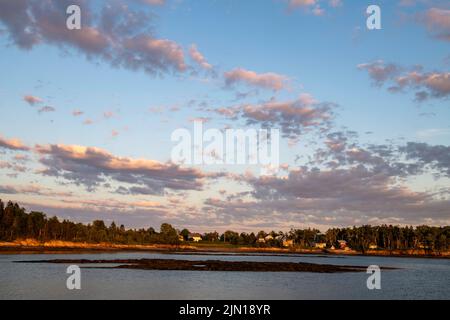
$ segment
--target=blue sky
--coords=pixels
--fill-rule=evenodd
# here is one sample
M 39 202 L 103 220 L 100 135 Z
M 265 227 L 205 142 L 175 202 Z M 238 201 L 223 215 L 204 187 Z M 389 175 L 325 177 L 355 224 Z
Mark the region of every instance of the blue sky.
M 48 25 L 63 29 L 57 24 L 67 15 L 52 1 L 37 6 L 33 0 L 18 1 L 29 8 L 30 21 L 24 20 L 22 26 L 8 19 L 23 10 L 20 6 L 7 6 L 9 1 L 2 1 L 3 13 L 0 14 L 0 111 L 3 113 L 0 135 L 2 164 L 0 198 L 16 200 L 31 209 L 41 209 L 73 220 L 90 221 L 94 218 L 118 220 L 129 226 L 152 225 L 165 221 L 201 231 L 210 228 L 260 229 L 272 221 L 273 228 L 286 229 L 301 224 L 322 227 L 359 223 L 448 224 L 450 120 L 449 95 L 449 5 L 442 1 L 378 1 L 382 13 L 382 30 L 367 30 L 365 10 L 371 1 L 166 1 L 161 5 L 151 5 L 142 1 L 116 1 L 112 3 L 120 7 L 114 18 L 118 24 L 130 11 L 149 15 L 142 21 L 151 31 L 143 31 L 136 27 L 132 34 L 110 33 L 101 28 L 99 18 L 106 2 L 71 1 L 79 4 L 83 13 L 95 17 L 82 28 L 94 28 L 108 39 L 108 47 L 101 51 L 90 51 L 96 45 L 90 39 L 73 37 L 67 29 L 60 34 Z M 284 126 L 285 108 L 319 108 L 323 103 L 332 103 L 333 120 L 324 133 L 306 128 L 302 118 L 294 124 L 302 133 L 296 135 L 295 142 L 281 141 L 281 162 L 289 164 L 289 169 L 272 178 L 244 176 L 248 167 L 194 167 L 201 187 L 171 188 L 172 182 L 146 171 L 138 180 L 124 185 L 141 184 L 143 177 L 165 187 L 157 191 L 125 194 L 116 192 L 125 182 L 116 177 L 130 172 L 111 173 L 111 168 L 100 168 L 87 160 L 77 164 L 68 154 L 36 151 L 36 146 L 74 146 L 93 147 L 106 151 L 111 157 L 154 160 L 165 164 L 169 161 L 172 144 L 170 134 L 179 127 L 193 128 L 192 118 L 209 118 L 205 126 L 210 128 L 249 128 L 248 120 L 253 120 L 251 127 L 259 126 L 253 115 L 245 112 L 246 104 L 264 112 L 272 112 L 269 101 L 292 102 L 303 96 L 313 97 L 314 103 L 281 107 L 275 111 L 278 118 L 270 118 L 274 129 Z M 312 196 L 302 189 L 305 183 L 321 186 L 329 179 L 339 186 L 334 175 L 341 177 L 354 172 L 353 169 L 365 167 L 368 177 L 354 177 L 376 194 L 356 195 L 349 189 L 347 194 L 325 196 L 319 186 Z M 146 60 L 135 69 L 126 65 L 125 53 L 117 49 L 134 36 L 143 34 L 159 49 L 141 53 Z M 240 77 L 233 85 L 227 85 L 227 73 L 237 69 L 252 71 L 260 80 L 270 73 L 283 78 L 283 89 L 269 88 Z M 347 145 L 345 159 L 330 147 L 330 133 L 352 131 L 353 145 Z M 374 146 L 386 146 L 396 151 L 390 155 L 371 154 L 371 160 L 361 160 Z M 190 49 L 193 44 L 211 67 L 208 71 L 203 68 L 190 56 Z M 18 40 L 24 30 L 32 30 L 31 38 L 37 40 L 26 48 Z M 101 178 L 104 183 L 92 189 L 93 181 L 80 180 L 88 172 Z M 235 174 L 241 177 L 205 178 L 201 173 L 208 172 Z M 391 172 L 411 162 L 422 168 L 413 172 Z M 238 111 L 235 119 L 213 111 L 220 108 Z M 400 84 L 399 78 L 409 81 L 396 94 L 387 89 Z M 399 199 L 396 205 L 382 206 L 383 197 Z M 27 150 L 20 150 L 11 143 L 13 138 L 21 140 Z M 173 57 L 167 41 L 183 55 Z M 427 97 L 419 101 L 414 97 L 417 92 L 427 92 Z M 26 154 L 29 159 L 19 163 L 15 154 Z M 376 201 L 361 208 L 365 196 Z M 156 74 L 145 72 L 146 63 L 156 69 Z M 340 163 L 332 168 L 328 162 L 330 157 Z M 105 54 L 116 55 L 121 67 Z M 269 198 L 268 189 L 279 195 L 276 199 Z M 181 58 L 187 69 L 176 69 Z M 377 82 L 374 72 L 382 73 L 382 81 Z M 328 208 L 318 204 L 334 199 Z M 53 112 L 38 112 L 48 105 Z M 315 158 L 315 164 L 304 160 L 308 156 Z M 81 205 L 79 199 L 89 199 L 92 202 Z M 35 97 L 37 102 L 31 103 L 25 97 Z M 112 199 L 118 206 L 104 205 Z M 320 167 L 322 177 L 313 173 Z M 408 209 L 414 208 L 418 212 L 410 215 Z M 237 93 L 248 96 L 236 100 Z M 14 165 L 22 165 L 27 168 L 19 170 Z M 346 189 L 345 178 L 340 187 Z M 385 178 L 380 186 L 379 175 Z M 328 161 L 320 151 L 326 151 Z M 408 142 L 415 143 L 406 150 Z M 299 177 L 298 170 L 305 170 Z

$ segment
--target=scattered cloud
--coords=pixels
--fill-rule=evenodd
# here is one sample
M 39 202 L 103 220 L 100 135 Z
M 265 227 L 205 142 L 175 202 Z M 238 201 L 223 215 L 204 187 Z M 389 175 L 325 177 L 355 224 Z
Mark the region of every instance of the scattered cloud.
M 42 103 L 43 101 L 42 99 L 36 96 L 30 95 L 26 95 L 23 97 L 24 101 L 25 101 L 32 106 L 34 106 L 36 104 Z
M 195 61 L 200 67 L 206 70 L 212 70 L 213 67 L 200 52 L 195 44 L 192 44 L 189 50 L 189 52 L 191 59 Z
M 107 111 L 103 113 L 104 118 L 107 119 L 113 118 L 115 115 L 115 113 L 111 111 Z
M 57 110 L 53 107 L 49 106 L 45 106 L 41 108 L 38 111 L 39 114 L 46 113 L 54 112 Z
M 169 163 L 163 163 L 153 160 L 128 158 L 115 156 L 104 150 L 97 148 L 80 146 L 60 145 L 36 145 L 36 151 L 42 156 L 40 162 L 46 168 L 40 173 L 47 176 L 59 177 L 76 184 L 85 186 L 88 190 L 92 191 L 103 183 L 110 181 L 125 184 L 120 189 L 122 193 L 153 194 L 162 195 L 166 189 L 179 190 L 200 190 L 203 185 L 203 180 L 210 176 L 195 169 L 185 168 Z
M 18 172 L 22 173 L 27 171 L 27 167 L 24 166 L 10 161 L 11 162 L 5 161 L 0 161 L 0 169 L 6 169 L 11 170 L 17 173 Z M 13 174 L 16 175 L 18 174 Z
M 73 111 L 72 114 L 74 117 L 78 117 L 84 114 L 84 112 L 80 110 L 77 109 Z
M 317 16 L 321 16 L 325 14 L 326 10 L 325 7 L 332 8 L 337 8 L 343 5 L 343 0 L 284 0 L 287 2 L 288 8 L 291 11 L 297 9 L 302 9 L 303 11 L 311 13 Z
M 143 9 L 134 11 L 131 6 L 123 5 L 119 2 L 102 2 L 99 10 L 93 11 L 90 1 L 79 0 L 44 1 L 36 0 L 0 1 L 0 21 L 5 27 L 10 40 L 21 49 L 30 50 L 36 46 L 42 44 L 54 45 L 63 49 L 74 49 L 83 54 L 90 60 L 95 59 L 105 61 L 116 67 L 144 71 L 152 75 L 183 72 L 187 69 L 184 59 L 183 49 L 176 42 L 166 39 L 159 39 L 154 36 L 151 24 L 154 20 L 152 14 Z M 66 8 L 73 4 L 80 6 L 83 13 L 83 26 L 81 30 L 69 30 L 65 28 L 66 22 Z M 145 3 L 154 4 L 163 4 L 163 0 L 149 0 Z
M 28 194 L 35 195 L 61 197 L 71 197 L 73 193 L 69 192 L 56 192 L 48 188 L 34 184 L 27 186 L 14 186 L 8 185 L 0 186 L 0 194 L 18 194 L 23 195 Z
M 6 148 L 4 149 L 23 151 L 28 151 L 29 149 L 29 147 L 28 147 L 22 143 L 19 139 L 7 139 L 3 137 L 0 134 L 0 148 Z
M 431 139 L 437 137 L 450 135 L 450 128 L 432 128 L 434 129 L 429 129 L 421 130 L 417 132 L 417 137 L 420 139 Z
M 394 64 L 387 64 L 380 60 L 370 63 L 366 63 L 358 65 L 358 69 L 367 71 L 374 84 L 381 87 L 387 83 L 389 85 L 388 90 L 393 93 L 409 90 L 415 92 L 415 97 L 417 101 L 423 101 L 432 98 L 447 98 L 450 94 L 450 73 L 437 71 L 427 72 L 423 71 L 423 66 L 417 66 L 407 69 Z
M 425 13 L 419 15 L 418 19 L 421 23 L 425 25 L 431 35 L 436 38 L 443 41 L 450 42 L 450 9 L 433 8 L 428 9 Z
M 447 175 L 447 177 L 450 177 L 450 147 L 441 145 L 434 146 L 426 143 L 409 142 L 406 146 L 402 147 L 400 150 L 405 154 L 408 159 L 417 161 L 423 166 L 428 166 L 439 171 Z
M 287 88 L 289 79 L 288 77 L 274 73 L 265 73 L 261 74 L 241 68 L 238 68 L 227 72 L 226 71 L 224 75 L 226 86 L 232 86 L 241 83 L 243 83 L 249 86 L 257 87 L 265 89 L 270 89 L 274 91 L 278 91 Z
M 246 104 L 236 107 L 215 109 L 214 112 L 232 119 L 245 119 L 248 125 L 258 124 L 265 128 L 277 128 L 281 130 L 284 137 L 293 138 L 294 139 L 310 130 L 325 130 L 329 127 L 334 116 L 333 109 L 337 106 L 332 103 L 322 103 L 318 102 L 308 94 L 303 94 L 296 100 L 281 102 L 273 100 L 260 104 Z

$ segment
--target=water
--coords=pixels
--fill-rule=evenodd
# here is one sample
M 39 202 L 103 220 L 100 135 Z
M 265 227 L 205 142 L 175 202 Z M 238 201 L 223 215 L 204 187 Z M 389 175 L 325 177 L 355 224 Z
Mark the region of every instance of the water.
M 53 255 L 40 254 L 22 255 L 0 255 L 0 299 L 248 299 L 252 300 L 287 299 L 450 299 L 450 260 L 384 257 L 318 256 L 309 255 L 283 256 L 199 255 L 174 255 L 147 253 L 131 253 L 97 254 L 75 254 Z M 70 291 L 66 287 L 67 276 L 66 271 L 67 265 L 51 264 L 17 264 L 12 261 L 59 259 L 140 259 L 143 258 L 197 260 L 213 259 L 231 261 L 257 261 L 302 262 L 324 264 L 393 267 L 401 269 L 396 270 L 382 271 L 381 280 L 382 290 L 368 290 L 366 284 L 369 275 L 365 273 L 341 273 L 329 274 L 307 273 L 234 272 L 158 271 L 119 269 L 82 269 L 82 289 Z

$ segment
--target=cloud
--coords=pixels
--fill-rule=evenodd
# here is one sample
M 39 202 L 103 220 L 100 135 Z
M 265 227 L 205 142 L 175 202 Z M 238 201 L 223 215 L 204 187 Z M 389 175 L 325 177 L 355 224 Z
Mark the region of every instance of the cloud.
M 39 114 L 44 113 L 48 113 L 57 111 L 56 110 L 56 109 L 50 106 L 45 106 L 43 107 L 38 110 Z
M 341 0 L 329 0 L 329 4 L 330 6 L 335 8 L 339 7 L 343 5 L 343 1 Z
M 195 169 L 185 168 L 169 163 L 162 163 L 157 161 L 144 159 L 135 159 L 115 156 L 108 152 L 99 148 L 65 145 L 51 145 L 43 146 L 37 145 L 36 150 L 41 156 L 40 163 L 46 168 L 40 173 L 49 176 L 60 177 L 77 185 L 84 185 L 90 192 L 103 183 L 113 181 L 131 186 L 122 186 L 122 193 L 132 193 L 137 190 L 142 194 L 155 194 L 162 195 L 166 189 L 179 190 L 202 190 L 204 179 L 214 176 L 205 174 Z
M 443 41 L 450 42 L 450 10 L 446 9 L 434 8 L 430 8 L 424 13 L 419 16 L 418 21 L 425 25 L 432 36 Z
M 383 60 L 379 60 L 374 62 L 360 64 L 356 67 L 361 70 L 366 70 L 371 78 L 377 86 L 381 86 L 388 80 L 392 78 L 400 72 L 399 67 L 394 64 L 385 64 Z
M 0 148 L 11 149 L 9 150 L 28 151 L 29 149 L 29 147 L 28 147 L 22 143 L 19 139 L 7 139 L 3 137 L 0 134 Z
M 13 171 L 22 173 L 27 171 L 27 167 L 15 163 L 4 161 L 0 161 L 0 169 L 8 169 Z
M 151 5 L 160 6 L 165 4 L 166 0 L 138 0 L 140 1 L 147 4 Z
M 450 202 L 449 197 L 442 198 L 431 192 L 419 192 L 411 190 L 392 172 L 380 170 L 378 166 L 370 166 L 363 160 L 355 165 L 330 169 L 304 166 L 292 168 L 286 176 L 266 176 L 256 177 L 252 175 L 242 175 L 235 178 L 239 181 L 248 184 L 251 191 L 231 196 L 224 200 L 210 198 L 205 201 L 205 210 L 211 214 L 223 216 L 230 222 L 248 225 L 252 223 L 259 224 L 270 219 L 271 227 L 288 228 L 299 223 L 305 223 L 309 225 L 330 226 L 375 223 L 413 223 L 418 224 L 432 221 L 436 224 L 445 224 L 449 222 L 448 209 Z M 338 148 L 340 153 L 343 148 Z
M 35 96 L 30 95 L 26 95 L 23 97 L 24 101 L 25 101 L 32 106 L 36 104 L 42 103 L 44 101 L 40 98 Z
M 420 139 L 431 139 L 437 137 L 450 135 L 450 128 L 431 128 L 433 129 L 429 129 L 419 130 L 416 135 Z
M 10 185 L 0 186 L 0 194 L 17 194 L 21 195 L 28 194 L 33 195 L 63 197 L 71 197 L 73 193 L 69 192 L 55 192 L 48 188 L 34 184 L 26 186 L 12 186 Z
M 439 145 L 431 145 L 424 143 L 409 142 L 401 145 L 393 144 L 373 144 L 361 145 L 357 140 L 357 134 L 353 132 L 335 132 L 328 134 L 324 143 L 325 149 L 319 148 L 316 152 L 313 159 L 309 164 L 318 167 L 323 167 L 336 170 L 360 166 L 368 169 L 375 175 L 382 175 L 398 180 L 404 180 L 409 177 L 432 173 L 436 177 L 442 177 L 449 176 L 450 154 L 450 147 Z
M 160 73 L 165 73 L 171 70 L 182 72 L 187 69 L 184 59 L 183 49 L 176 43 L 172 41 L 164 39 L 154 39 L 145 35 L 140 35 L 133 38 L 126 39 L 123 43 L 124 50 L 120 58 L 113 63 L 118 63 L 126 68 L 134 70 L 141 69 L 151 74 Z
M 75 118 L 76 117 L 83 115 L 84 113 L 83 111 L 79 110 L 78 111 L 77 109 L 73 111 L 72 114 Z
M 6 27 L 7 33 L 12 42 L 22 49 L 29 50 L 40 44 L 47 44 L 54 45 L 63 49 L 74 49 L 82 53 L 90 60 L 96 59 L 105 61 L 116 67 L 144 71 L 151 75 L 182 72 L 186 70 L 183 49 L 176 42 L 166 39 L 159 39 L 153 35 L 150 24 L 153 20 L 153 16 L 144 9 L 133 11 L 130 6 L 125 5 L 120 2 L 102 2 L 96 11 L 91 10 L 90 1 L 81 0 L 42 1 L 38 0 L 20 0 L 16 1 L 0 1 L 0 22 Z M 83 15 L 81 30 L 70 30 L 66 28 L 66 8 L 71 4 L 79 5 Z M 146 3 L 157 4 L 162 4 L 162 1 L 152 1 Z
M 240 68 L 238 68 L 225 73 L 224 75 L 225 81 L 227 86 L 231 86 L 239 83 L 243 83 L 247 85 L 277 91 L 287 88 L 288 77 L 274 73 L 267 73 L 259 74 L 255 72 Z
M 111 111 L 107 111 L 103 113 L 104 118 L 107 119 L 113 118 L 115 115 L 115 113 Z
M 29 161 L 29 156 L 25 154 L 17 154 L 14 156 L 14 160 L 20 162 L 25 162 Z
M 202 55 L 195 44 L 192 44 L 192 45 L 189 50 L 190 57 L 202 68 L 206 70 L 210 70 L 214 67 L 210 64 L 209 64 L 205 57 Z
M 400 151 L 404 153 L 408 159 L 416 160 L 423 166 L 428 166 L 439 171 L 447 175 L 447 177 L 450 177 L 450 146 L 437 145 L 435 146 L 424 143 L 409 142 L 406 146 L 400 148 Z
M 353 168 L 332 170 L 311 170 L 304 168 L 297 169 L 290 172 L 287 178 L 265 177 L 250 180 L 250 182 L 255 189 L 254 194 L 257 199 L 297 199 L 320 200 L 326 201 L 331 199 L 335 206 L 335 210 L 344 209 L 355 209 L 357 206 L 361 211 L 372 212 L 378 207 L 396 206 L 397 201 L 403 200 L 410 204 L 418 203 L 425 200 L 427 196 L 421 193 L 415 193 L 403 187 L 395 186 L 390 176 L 377 173 L 370 170 L 362 166 L 358 166 Z
M 316 129 L 320 130 L 324 130 L 328 129 L 334 116 L 333 108 L 337 106 L 331 103 L 321 103 L 316 101 L 309 94 L 303 94 L 296 100 L 281 102 L 273 100 L 260 104 L 247 104 L 235 107 L 227 108 L 220 108 L 213 111 L 232 119 L 245 119 L 248 125 L 258 124 L 265 128 L 276 128 L 281 130 L 284 137 L 293 138 L 297 138 L 308 131 Z
M 382 61 L 374 61 L 376 62 L 362 64 L 358 65 L 358 69 L 367 71 L 374 84 L 381 87 L 387 83 L 389 85 L 388 90 L 393 93 L 402 92 L 408 89 L 415 92 L 416 101 L 423 101 L 430 98 L 447 98 L 450 94 L 450 72 L 440 72 L 436 71 L 432 72 L 424 72 L 422 66 L 417 66 L 407 69 L 394 64 L 387 64 Z
M 330 8 L 335 8 L 340 7 L 344 4 L 342 0 L 330 0 L 326 1 L 320 0 L 286 0 L 289 10 L 301 9 L 307 12 L 309 12 L 317 16 L 321 16 L 325 14 L 325 6 L 328 6 Z

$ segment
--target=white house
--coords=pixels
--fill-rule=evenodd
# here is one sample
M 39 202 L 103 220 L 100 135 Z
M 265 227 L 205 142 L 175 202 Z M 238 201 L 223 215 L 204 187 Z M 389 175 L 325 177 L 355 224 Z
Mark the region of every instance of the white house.
M 189 239 L 194 242 L 198 242 L 202 241 L 202 236 L 198 233 L 192 233 L 194 234 L 189 234 Z

